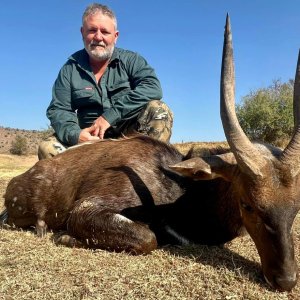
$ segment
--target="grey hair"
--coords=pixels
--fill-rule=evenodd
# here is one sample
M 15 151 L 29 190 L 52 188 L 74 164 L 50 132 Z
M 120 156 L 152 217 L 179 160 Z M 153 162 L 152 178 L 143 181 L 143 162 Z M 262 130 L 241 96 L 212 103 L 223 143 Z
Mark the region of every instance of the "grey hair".
M 93 15 L 97 13 L 100 13 L 109 17 L 112 19 L 115 25 L 115 29 L 117 30 L 117 20 L 115 15 L 113 11 L 108 7 L 104 5 L 97 3 L 93 3 L 89 5 L 85 10 L 82 17 L 82 24 L 83 24 L 85 20 L 89 15 Z

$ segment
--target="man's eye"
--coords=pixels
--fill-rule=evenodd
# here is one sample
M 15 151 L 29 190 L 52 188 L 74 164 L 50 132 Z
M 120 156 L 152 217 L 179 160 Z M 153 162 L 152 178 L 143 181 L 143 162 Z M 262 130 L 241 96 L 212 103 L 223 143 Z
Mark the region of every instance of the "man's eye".
M 252 213 L 254 210 L 252 206 L 244 202 L 241 202 L 241 205 L 243 209 L 249 213 Z

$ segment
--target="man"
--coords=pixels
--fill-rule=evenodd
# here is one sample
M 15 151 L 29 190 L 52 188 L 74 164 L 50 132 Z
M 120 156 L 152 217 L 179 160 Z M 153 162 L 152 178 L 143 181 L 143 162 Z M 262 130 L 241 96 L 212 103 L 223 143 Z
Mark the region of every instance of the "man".
M 61 69 L 53 87 L 52 100 L 47 110 L 47 115 L 55 132 L 54 136 L 42 142 L 39 146 L 38 155 L 40 159 L 51 157 L 63 151 L 68 147 L 84 142 L 97 140 L 110 137 L 114 138 L 137 132 L 148 135 L 166 142 L 170 139 L 173 121 L 173 116 L 166 104 L 161 101 L 162 95 L 160 83 L 153 69 L 148 64 L 145 59 L 136 53 L 115 47 L 119 34 L 115 15 L 108 7 L 100 4 L 94 3 L 87 7 L 83 15 L 81 31 L 85 49 L 78 51 L 72 55 Z

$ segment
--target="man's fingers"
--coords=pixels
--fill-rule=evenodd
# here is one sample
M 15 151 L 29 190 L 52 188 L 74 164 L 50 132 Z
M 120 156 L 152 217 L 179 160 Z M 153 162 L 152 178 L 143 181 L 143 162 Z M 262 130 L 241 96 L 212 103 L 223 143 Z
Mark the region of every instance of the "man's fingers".
M 99 130 L 99 135 L 100 139 L 103 139 L 104 137 L 104 133 L 106 132 L 102 129 Z
M 89 131 L 93 136 L 97 136 L 101 139 L 104 139 L 104 137 L 106 130 L 109 126 L 109 123 L 104 119 L 102 118 L 101 117 L 94 121 L 93 126 L 89 127 Z
M 98 137 L 101 139 L 105 138 L 104 137 L 105 131 L 103 128 L 99 127 L 94 124 L 90 127 L 90 131 L 89 131 L 93 136 Z
M 88 132 L 93 136 L 98 136 L 99 132 L 99 130 L 98 125 L 97 127 L 95 123 L 93 123 L 93 125 L 87 128 Z
M 99 140 L 99 137 L 97 136 L 92 136 L 88 139 L 91 140 Z
M 99 132 L 100 130 L 101 129 L 97 128 L 93 131 L 93 135 L 98 137 L 99 136 Z
M 90 133 L 94 131 L 95 131 L 96 127 L 95 124 L 92 124 L 91 126 L 84 129 L 82 129 Z

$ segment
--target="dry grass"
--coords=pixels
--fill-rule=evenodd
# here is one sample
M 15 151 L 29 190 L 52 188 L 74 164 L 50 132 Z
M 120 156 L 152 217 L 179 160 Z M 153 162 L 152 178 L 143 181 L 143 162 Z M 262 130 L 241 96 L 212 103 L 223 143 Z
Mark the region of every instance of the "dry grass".
M 26 156 L 20 156 L 5 154 L 0 154 L 0 178 L 3 179 L 8 179 L 16 176 L 24 172 L 34 164 L 38 159 L 36 155 Z
M 216 148 L 229 148 L 228 143 L 224 141 L 225 142 L 192 142 L 176 143 L 172 144 L 184 155 L 186 155 L 190 150 L 192 154 L 193 155 L 197 155 L 202 156 L 200 155 L 205 155 L 207 151 L 207 149 Z
M 130 299 L 135 300 L 166 299 L 234 299 L 251 299 L 255 300 L 300 299 L 300 284 L 290 293 L 281 293 L 271 290 L 263 281 L 257 253 L 252 241 L 248 236 L 236 239 L 222 248 L 201 246 L 179 247 L 168 247 L 156 250 L 152 254 L 145 256 L 131 256 L 124 253 L 112 253 L 100 250 L 94 251 L 82 249 L 72 249 L 54 245 L 51 232 L 43 239 L 37 238 L 32 232 L 3 230 L 0 233 L 0 299 L 18 299 L 100 299 L 107 300 Z M 36 157 L 20 158 L 7 155 L 0 155 L 0 174 L 4 174 L 0 179 L 0 195 L 3 193 L 10 177 L 21 173 L 35 162 Z M 295 248 L 298 261 L 300 261 L 300 216 L 299 213 L 294 223 L 295 241 Z M 0 197 L 0 210 L 3 205 L 3 201 Z

